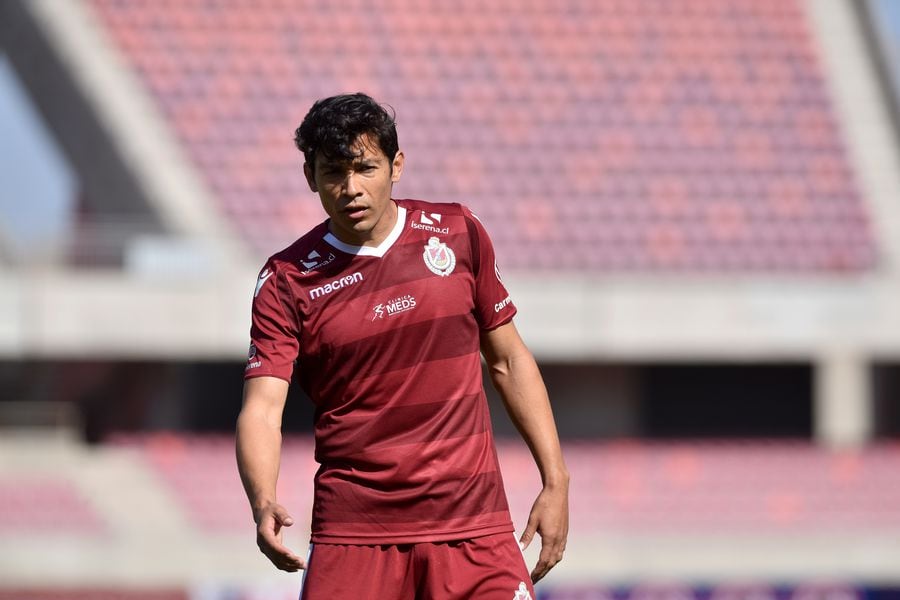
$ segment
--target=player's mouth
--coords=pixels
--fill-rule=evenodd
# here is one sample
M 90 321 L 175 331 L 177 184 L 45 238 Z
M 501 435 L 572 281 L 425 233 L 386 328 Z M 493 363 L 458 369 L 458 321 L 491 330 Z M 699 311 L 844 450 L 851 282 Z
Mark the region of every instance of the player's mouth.
M 364 218 L 366 214 L 368 209 L 365 207 L 351 207 L 349 206 L 344 209 L 344 213 L 351 219 L 358 220 Z

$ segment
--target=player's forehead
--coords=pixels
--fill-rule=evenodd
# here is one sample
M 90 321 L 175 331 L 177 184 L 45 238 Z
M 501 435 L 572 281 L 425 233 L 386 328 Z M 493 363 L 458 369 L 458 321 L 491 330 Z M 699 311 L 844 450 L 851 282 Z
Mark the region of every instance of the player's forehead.
M 389 162 L 388 158 L 379 145 L 376 137 L 372 134 L 364 133 L 356 138 L 349 148 L 353 155 L 352 157 L 340 156 L 330 156 L 326 154 L 317 155 L 316 160 L 316 165 L 324 168 L 341 167 L 346 167 L 361 164 L 373 164 L 383 162 Z

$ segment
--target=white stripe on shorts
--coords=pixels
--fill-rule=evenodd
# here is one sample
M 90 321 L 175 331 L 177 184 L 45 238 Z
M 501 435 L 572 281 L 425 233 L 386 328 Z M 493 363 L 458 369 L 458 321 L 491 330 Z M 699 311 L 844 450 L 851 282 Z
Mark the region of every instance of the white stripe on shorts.
M 309 568 L 311 556 L 312 552 L 313 552 L 314 544 L 310 542 L 307 553 L 306 560 L 306 569 L 304 569 L 301 578 L 298 599 L 302 598 L 304 584 Z

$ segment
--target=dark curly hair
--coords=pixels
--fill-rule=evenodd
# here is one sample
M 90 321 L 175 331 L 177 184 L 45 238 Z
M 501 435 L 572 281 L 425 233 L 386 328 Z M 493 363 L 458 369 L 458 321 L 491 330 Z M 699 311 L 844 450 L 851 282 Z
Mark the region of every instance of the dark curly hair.
M 381 151 L 392 161 L 399 148 L 394 115 L 365 93 L 357 93 L 328 97 L 315 102 L 295 132 L 295 144 L 304 155 L 306 163 L 314 170 L 316 155 L 331 160 L 351 160 L 359 156 L 359 152 L 353 149 L 353 145 L 360 135 L 369 134 L 375 138 Z

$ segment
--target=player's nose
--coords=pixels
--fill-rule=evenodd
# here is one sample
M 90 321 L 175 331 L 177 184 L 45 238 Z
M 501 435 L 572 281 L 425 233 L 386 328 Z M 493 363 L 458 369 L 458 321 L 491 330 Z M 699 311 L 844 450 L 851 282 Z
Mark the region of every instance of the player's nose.
M 345 177 L 342 183 L 342 191 L 345 196 L 354 197 L 358 196 L 361 192 L 355 174 L 350 171 Z

